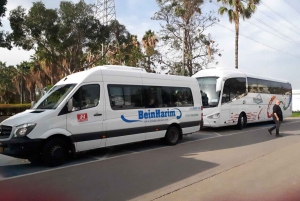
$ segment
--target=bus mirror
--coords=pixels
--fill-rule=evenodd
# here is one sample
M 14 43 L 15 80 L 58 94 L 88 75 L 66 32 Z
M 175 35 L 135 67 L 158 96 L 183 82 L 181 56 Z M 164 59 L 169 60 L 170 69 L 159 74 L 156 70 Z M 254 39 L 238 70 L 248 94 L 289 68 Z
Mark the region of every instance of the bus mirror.
M 68 112 L 71 112 L 73 109 L 73 98 L 72 98 L 70 99 L 69 99 L 67 104 Z
M 221 87 L 222 83 L 222 79 L 220 78 L 219 77 L 216 81 L 216 92 L 221 91 L 222 85 Z

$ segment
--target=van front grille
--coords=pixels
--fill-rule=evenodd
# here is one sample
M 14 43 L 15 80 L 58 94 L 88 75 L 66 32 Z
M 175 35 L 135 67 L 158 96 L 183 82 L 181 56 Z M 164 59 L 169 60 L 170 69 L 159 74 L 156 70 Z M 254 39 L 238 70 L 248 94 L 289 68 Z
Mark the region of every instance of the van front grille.
M 9 138 L 12 130 L 12 127 L 11 126 L 7 126 L 1 125 L 0 128 L 0 139 L 2 139 Z

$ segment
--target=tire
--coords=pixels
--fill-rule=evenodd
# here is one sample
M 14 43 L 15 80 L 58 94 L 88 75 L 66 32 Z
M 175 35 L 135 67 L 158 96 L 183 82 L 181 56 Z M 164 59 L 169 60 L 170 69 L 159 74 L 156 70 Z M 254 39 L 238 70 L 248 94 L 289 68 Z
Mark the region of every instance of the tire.
M 246 127 L 247 121 L 247 120 L 246 116 L 242 113 L 239 115 L 238 122 L 237 126 L 239 130 L 241 130 Z
M 164 140 L 165 144 L 169 145 L 173 145 L 172 146 L 177 144 L 180 138 L 180 132 L 178 128 L 174 126 L 170 126 L 172 127 L 169 127 L 164 138 Z
M 67 157 L 68 153 L 67 147 L 65 142 L 63 140 L 59 139 L 52 139 L 47 142 L 46 143 L 43 149 L 42 154 L 43 161 L 46 166 L 48 166 L 52 167 L 62 165 L 65 161 Z

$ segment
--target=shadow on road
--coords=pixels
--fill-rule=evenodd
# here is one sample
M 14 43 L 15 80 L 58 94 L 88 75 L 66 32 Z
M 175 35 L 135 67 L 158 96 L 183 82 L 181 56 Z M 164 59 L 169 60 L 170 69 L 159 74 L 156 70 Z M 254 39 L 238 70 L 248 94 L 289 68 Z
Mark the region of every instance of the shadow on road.
M 245 130 L 241 131 L 228 127 L 212 129 L 205 128 L 206 134 L 197 133 L 195 138 L 185 138 L 176 146 L 166 147 L 158 140 L 154 140 L 135 143 L 108 148 L 99 149 L 78 155 L 76 159 L 70 161 L 64 166 L 70 168 L 59 168 L 54 171 L 50 171 L 45 174 L 33 174 L 29 177 L 21 177 L 17 180 L 6 180 L 4 185 L 0 188 L 0 193 L 9 189 L 13 189 L 18 193 L 22 193 L 22 191 L 33 192 L 39 192 L 47 194 L 52 193 L 44 189 L 61 190 L 67 194 L 74 196 L 74 201 L 81 200 L 127 200 L 132 199 L 183 180 L 210 169 L 218 166 L 218 164 L 187 157 L 197 153 L 245 146 L 278 139 L 269 134 L 265 129 L 260 130 L 258 129 L 274 125 L 270 123 L 261 123 L 257 124 L 250 124 Z M 42 166 L 35 166 L 27 164 L 16 165 L 0 166 L 0 175 L 5 178 L 31 173 L 38 172 L 50 169 Z M 29 180 L 32 183 L 39 183 L 43 181 L 43 185 L 27 185 Z M 209 136 L 214 137 L 209 140 L 204 140 L 203 136 Z M 214 132 L 220 133 L 221 135 L 214 134 Z M 239 133 L 235 135 L 229 135 L 233 133 Z M 206 133 L 211 130 L 212 134 Z M 79 166 L 75 164 L 84 164 Z

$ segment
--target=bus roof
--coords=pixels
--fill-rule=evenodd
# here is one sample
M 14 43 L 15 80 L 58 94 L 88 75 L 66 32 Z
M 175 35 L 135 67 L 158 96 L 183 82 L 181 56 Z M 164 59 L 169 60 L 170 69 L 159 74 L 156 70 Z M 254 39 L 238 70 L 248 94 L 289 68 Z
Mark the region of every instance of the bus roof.
M 267 80 L 279 82 L 288 83 L 290 83 L 286 80 L 279 79 L 268 77 L 263 76 L 256 74 L 247 72 L 243 70 L 233 68 L 217 67 L 212 67 L 214 68 L 210 68 L 202 70 L 193 75 L 192 77 L 210 77 L 208 76 L 215 77 L 229 77 L 227 78 L 234 77 L 250 77 L 254 78 Z

